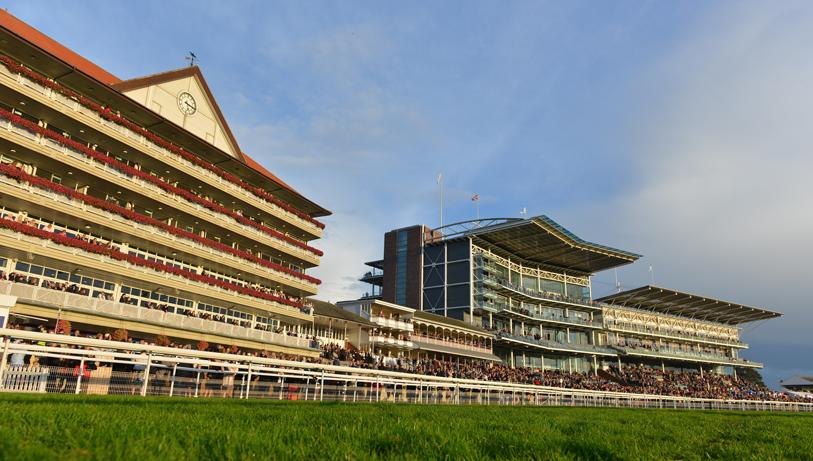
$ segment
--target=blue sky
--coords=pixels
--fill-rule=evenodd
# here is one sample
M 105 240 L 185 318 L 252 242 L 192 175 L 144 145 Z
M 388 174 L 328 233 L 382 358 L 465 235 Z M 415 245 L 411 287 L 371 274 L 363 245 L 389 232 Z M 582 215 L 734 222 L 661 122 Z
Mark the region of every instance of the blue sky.
M 322 298 L 335 301 L 359 295 L 366 288 L 354 281 L 365 261 L 381 257 L 383 231 L 415 223 L 438 224 L 436 172 L 446 177 L 446 222 L 474 218 L 471 194 L 481 194 L 481 215 L 510 217 L 527 207 L 529 214 L 547 214 L 586 239 L 644 254 L 644 260 L 618 271 L 625 289 L 648 283 L 652 264 L 657 284 L 782 311 L 786 317 L 746 329 L 744 337 L 753 347 L 743 355 L 767 363 L 764 374 L 771 384 L 794 373 L 813 372 L 813 346 L 809 332 L 813 322 L 808 300 L 813 249 L 813 193 L 808 180 L 813 167 L 811 144 L 813 5 L 809 2 L 628 2 L 359 2 L 191 2 L 79 2 L 6 1 L 7 10 L 120 77 L 130 78 L 184 66 L 185 53 L 193 51 L 242 148 L 294 187 L 333 211 L 326 236 L 319 244 L 327 253 L 317 273 L 324 281 Z M 596 276 L 593 293 L 604 294 L 612 289 L 613 273 Z

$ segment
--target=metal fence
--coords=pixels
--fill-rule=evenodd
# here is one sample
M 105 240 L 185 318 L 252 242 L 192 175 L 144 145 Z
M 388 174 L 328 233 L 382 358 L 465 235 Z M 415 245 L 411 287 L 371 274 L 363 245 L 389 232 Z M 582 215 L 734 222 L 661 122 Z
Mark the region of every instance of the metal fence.
M 576 406 L 813 412 L 813 404 L 771 401 L 698 399 L 652 395 L 580 390 L 507 383 L 449 378 L 290 361 L 135 344 L 14 330 L 0 329 L 2 340 L 2 358 L 0 362 L 0 391 L 11 392 L 149 396 L 320 401 L 479 405 Z

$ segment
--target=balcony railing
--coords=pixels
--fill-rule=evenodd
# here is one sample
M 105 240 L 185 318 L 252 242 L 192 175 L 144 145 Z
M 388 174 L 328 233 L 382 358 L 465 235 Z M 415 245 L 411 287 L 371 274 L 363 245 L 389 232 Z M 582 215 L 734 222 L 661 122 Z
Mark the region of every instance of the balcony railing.
M 127 174 L 109 165 L 95 160 L 80 152 L 49 138 L 42 137 L 10 122 L 0 123 L 0 127 L 4 128 L 10 132 L 20 135 L 35 143 L 72 158 L 77 161 L 90 165 L 97 169 L 133 184 L 137 185 L 136 192 L 140 189 L 148 190 L 163 198 L 171 199 L 179 206 L 184 206 L 194 209 L 195 212 L 205 216 L 204 220 L 223 223 L 226 225 L 235 226 L 247 234 L 250 238 L 260 241 L 267 239 L 273 241 L 272 247 L 277 246 L 285 249 L 289 254 L 307 261 L 313 262 L 318 261 L 318 256 L 312 253 L 305 248 L 291 243 L 281 238 L 266 233 L 256 228 L 243 223 L 231 216 L 211 210 L 198 203 L 194 203 L 180 196 L 170 192 L 142 179 Z M 97 174 L 94 170 L 93 174 Z
M 722 338 L 698 334 L 689 334 L 674 330 L 659 330 L 656 328 L 649 328 L 639 325 L 628 323 L 619 323 L 611 320 L 607 320 L 607 329 L 613 331 L 632 333 L 641 333 L 648 336 L 660 337 L 674 339 L 682 339 L 697 342 L 702 342 L 726 345 L 736 347 L 743 348 L 747 347 L 747 344 L 739 340 L 727 338 Z
M 66 255 L 79 255 L 108 266 L 115 266 L 121 269 L 173 281 L 188 286 L 207 291 L 241 299 L 263 306 L 288 312 L 309 314 L 307 311 L 271 300 L 251 296 L 214 285 L 207 284 L 167 272 L 159 272 L 146 267 L 131 264 L 125 261 L 117 260 L 112 258 L 73 247 L 67 247 L 51 241 L 28 236 L 5 228 L 0 228 L 0 235 L 22 241 L 31 242 L 42 248 L 54 250 Z
M 520 315 L 531 319 L 554 323 L 599 329 L 602 328 L 602 323 L 599 321 L 570 316 L 567 317 L 544 312 L 536 312 L 515 306 L 510 306 L 504 303 L 487 302 L 478 304 L 477 307 L 495 312 L 503 312 Z
M 227 180 L 211 171 L 193 163 L 174 153 L 154 143 L 142 135 L 134 132 L 128 128 L 103 118 L 98 113 L 59 93 L 36 83 L 22 75 L 13 73 L 7 69 L 4 65 L 0 65 L 0 72 L 7 75 L 22 85 L 35 90 L 47 98 L 57 102 L 73 111 L 87 116 L 106 128 L 114 131 L 137 144 L 161 154 L 165 158 L 181 164 L 185 167 L 194 171 L 197 177 L 204 177 L 219 184 L 222 188 L 229 191 L 234 195 L 245 201 L 256 205 L 258 202 L 267 209 L 265 211 L 272 215 L 278 214 L 286 217 L 293 223 L 307 230 L 313 235 L 320 236 L 322 231 L 316 223 L 305 219 L 294 213 L 251 192 L 237 184 Z
M 266 267 L 231 254 L 219 251 L 213 248 L 192 240 L 179 237 L 156 227 L 129 220 L 117 214 L 108 212 L 62 195 L 31 186 L 26 186 L 6 176 L 0 175 L 0 183 L 10 185 L 27 191 L 47 201 L 59 203 L 89 212 L 98 216 L 104 220 L 120 223 L 134 229 L 140 230 L 148 234 L 153 234 L 197 249 L 215 257 L 219 260 L 225 260 L 233 263 L 236 268 L 241 269 L 246 266 L 258 271 L 257 275 L 269 272 L 275 276 L 293 283 L 305 285 L 315 291 L 317 286 L 315 283 Z
M 402 348 L 406 348 L 410 349 L 414 347 L 413 341 L 409 340 L 404 340 L 396 338 L 383 336 L 384 335 L 370 335 L 370 342 L 380 345 L 385 345 L 396 346 Z
M 374 315 L 370 317 L 370 321 L 380 326 L 404 331 L 413 331 L 413 324 L 410 322 L 404 322 L 406 321 L 392 319 Z
M 290 336 L 284 334 L 250 328 L 173 313 L 139 307 L 133 305 L 29 285 L 0 280 L 0 293 L 17 297 L 21 300 L 32 301 L 75 312 L 82 312 L 125 320 L 129 320 L 185 330 L 292 347 L 314 349 L 318 348 L 305 338 Z
M 492 349 L 487 347 L 483 347 L 461 343 L 453 341 L 442 340 L 422 335 L 411 334 L 412 340 L 420 342 L 438 345 L 456 349 L 460 349 L 484 353 L 492 353 Z
M 612 349 L 588 344 L 580 344 L 564 343 L 539 339 L 533 337 L 521 335 L 517 335 L 504 332 L 497 332 L 497 338 L 509 339 L 545 348 L 556 350 L 563 350 L 582 353 L 610 355 L 614 356 L 618 354 Z
M 762 363 L 750 361 L 745 359 L 736 358 L 723 355 L 697 351 L 688 351 L 666 348 L 633 347 L 622 345 L 612 345 L 612 347 L 618 350 L 629 354 L 671 358 L 686 359 L 694 361 L 701 361 L 720 362 L 735 365 L 754 367 L 763 367 Z
M 482 280 L 486 285 L 499 286 L 526 297 L 534 301 L 551 301 L 564 304 L 589 307 L 594 309 L 601 308 L 603 304 L 588 300 L 573 298 L 557 294 L 530 289 L 511 283 L 506 280 L 490 276 L 484 276 Z

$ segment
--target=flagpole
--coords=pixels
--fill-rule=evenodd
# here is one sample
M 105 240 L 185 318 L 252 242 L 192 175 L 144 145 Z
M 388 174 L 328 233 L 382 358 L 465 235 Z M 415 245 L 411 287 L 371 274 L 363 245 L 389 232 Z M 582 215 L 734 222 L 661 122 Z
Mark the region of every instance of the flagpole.
M 439 186 L 439 193 L 440 225 L 439 227 L 443 227 L 443 178 L 442 173 L 438 173 L 437 178 L 437 182 Z

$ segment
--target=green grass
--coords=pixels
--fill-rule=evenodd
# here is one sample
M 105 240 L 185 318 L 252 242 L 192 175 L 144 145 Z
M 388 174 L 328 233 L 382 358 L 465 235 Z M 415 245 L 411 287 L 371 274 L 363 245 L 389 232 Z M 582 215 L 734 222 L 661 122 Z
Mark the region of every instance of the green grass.
M 473 406 L 465 407 L 388 404 L 343 404 L 302 402 L 240 401 L 121 397 L 0 395 L 0 459 L 18 460 L 69 459 L 127 460 L 304 459 L 495 459 L 725 459 L 813 459 L 813 415 L 766 413 L 570 408 Z

